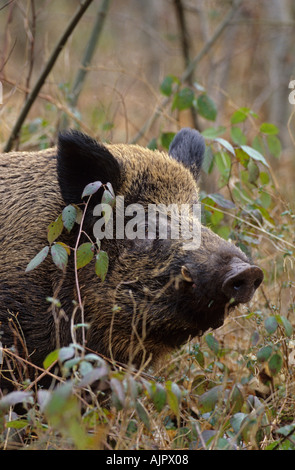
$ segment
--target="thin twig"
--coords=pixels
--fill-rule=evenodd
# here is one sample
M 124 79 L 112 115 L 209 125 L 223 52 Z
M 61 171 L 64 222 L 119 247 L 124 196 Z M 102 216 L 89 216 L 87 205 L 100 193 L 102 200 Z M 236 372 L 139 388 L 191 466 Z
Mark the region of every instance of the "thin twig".
M 27 33 L 29 44 L 29 68 L 28 75 L 26 81 L 26 87 L 29 88 L 33 70 L 34 64 L 34 51 L 35 47 L 36 27 L 36 18 L 35 5 L 34 0 L 31 0 L 31 28 L 29 25 L 29 19 L 28 22 Z M 24 98 L 27 99 L 27 93 Z
M 75 277 L 75 281 L 77 293 L 79 307 L 81 312 L 82 334 L 82 343 L 83 347 L 85 347 L 86 339 L 85 334 L 84 313 L 84 307 L 82 301 L 80 289 L 78 272 L 77 263 L 77 252 L 82 232 L 83 225 L 89 202 L 90 202 L 91 196 L 91 194 L 85 204 L 85 205 L 80 224 L 79 232 L 77 238 L 74 250 L 74 263 Z
M 219 209 L 208 204 L 205 205 L 210 209 L 212 209 L 215 211 L 220 212 L 233 218 L 238 221 L 242 222 L 251 227 L 267 235 L 270 237 L 275 239 L 282 243 L 287 245 L 294 249 L 295 247 L 293 243 L 289 242 L 270 232 L 267 232 L 263 227 L 255 225 L 229 212 L 224 210 L 225 209 Z
M 55 374 L 54 374 L 49 371 L 55 364 L 55 362 L 53 363 L 46 369 L 43 368 L 38 366 L 13 352 L 10 348 L 3 348 L 3 352 L 11 356 L 17 360 L 26 364 L 43 373 L 46 372 L 47 375 L 51 376 L 51 377 L 60 381 L 64 381 L 62 379 Z M 26 388 L 31 388 L 31 385 Z
M 46 79 L 53 67 L 59 55 L 66 43 L 69 37 L 75 28 L 81 18 L 93 0 L 86 0 L 82 3 L 81 3 L 79 8 L 72 18 L 64 32 L 57 43 L 49 59 L 39 77 L 35 85 L 29 95 L 20 113 L 5 147 L 3 152 L 9 152 L 12 148 L 13 144 L 19 133 L 21 129 L 23 123 L 26 118 L 29 111 Z
M 8 2 L 3 6 L 1 7 L 0 11 L 7 6 L 11 5 L 8 12 L 7 19 L 4 30 L 3 34 L 4 38 L 4 43 L 2 47 L 2 55 L 0 68 L 0 72 L 2 72 L 12 53 L 16 44 L 17 40 L 16 37 L 10 51 L 6 54 L 7 48 L 8 50 L 8 35 L 9 37 L 8 31 L 8 27 L 10 23 L 12 20 L 13 11 L 15 6 L 15 4 L 13 4 L 14 0 L 10 1 L 12 2 Z M 8 56 L 5 58 L 6 55 Z
M 54 98 L 50 95 L 40 92 L 38 95 L 39 98 L 43 100 L 47 101 L 53 105 L 58 109 L 63 112 L 69 115 L 72 120 L 76 122 L 79 127 L 86 133 L 91 134 L 91 129 L 80 119 L 65 105 Z M 11 85 L 16 89 L 25 93 L 28 93 L 30 90 L 25 87 L 18 84 L 8 78 L 4 78 L 3 81 Z
M 216 29 L 215 32 L 202 49 L 195 57 L 184 72 L 181 78 L 182 82 L 186 80 L 202 59 L 209 51 L 220 36 L 231 20 L 237 10 L 240 6 L 244 0 L 234 0 L 232 7 L 229 11 L 225 17 Z
M 14 0 L 9 0 L 11 1 L 7 1 L 4 5 L 0 7 L 0 11 L 10 4 L 13 3 Z

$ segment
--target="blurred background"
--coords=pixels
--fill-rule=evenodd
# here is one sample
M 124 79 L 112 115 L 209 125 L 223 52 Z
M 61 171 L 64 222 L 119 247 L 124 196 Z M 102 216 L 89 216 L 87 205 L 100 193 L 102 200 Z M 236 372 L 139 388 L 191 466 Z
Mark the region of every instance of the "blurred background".
M 132 141 L 161 102 L 160 84 L 167 75 L 181 77 L 188 63 L 209 45 L 186 83 L 204 88 L 215 103 L 218 111 L 214 125 L 227 125 L 229 117 L 235 109 L 245 106 L 256 112 L 262 120 L 271 122 L 278 126 L 283 147 L 283 164 L 293 166 L 293 144 L 289 129 L 294 129 L 294 122 L 288 123 L 294 107 L 288 102 L 289 82 L 295 78 L 294 42 L 295 36 L 295 3 L 291 0 L 241 1 L 220 35 L 214 41 L 214 35 L 230 11 L 234 9 L 235 2 L 215 0 L 121 0 L 106 2 L 104 24 L 74 111 L 78 123 L 96 136 L 118 142 Z M 0 75 L 3 86 L 3 104 L 0 109 L 1 122 L 0 139 L 5 142 L 18 115 L 28 92 L 34 84 L 59 38 L 79 5 L 79 0 L 0 0 Z M 94 0 L 74 30 L 45 83 L 26 121 L 31 122 L 37 117 L 41 118 L 48 137 L 55 139 L 54 130 L 59 128 L 63 108 L 70 108 L 68 99 L 101 4 L 101 0 Z M 190 112 L 172 113 L 168 109 L 141 138 L 141 144 L 147 144 L 160 130 L 173 131 L 182 125 L 193 125 Z M 198 118 L 197 124 L 202 131 L 209 124 Z M 25 143 L 25 135 L 21 142 Z

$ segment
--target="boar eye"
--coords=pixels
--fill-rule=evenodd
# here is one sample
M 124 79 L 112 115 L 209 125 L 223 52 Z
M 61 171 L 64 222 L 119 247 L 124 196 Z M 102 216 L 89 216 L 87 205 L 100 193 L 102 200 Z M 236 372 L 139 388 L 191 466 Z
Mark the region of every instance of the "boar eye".
M 184 280 L 187 282 L 193 283 L 193 280 L 191 275 L 187 267 L 186 266 L 182 266 L 181 269 L 181 274 Z

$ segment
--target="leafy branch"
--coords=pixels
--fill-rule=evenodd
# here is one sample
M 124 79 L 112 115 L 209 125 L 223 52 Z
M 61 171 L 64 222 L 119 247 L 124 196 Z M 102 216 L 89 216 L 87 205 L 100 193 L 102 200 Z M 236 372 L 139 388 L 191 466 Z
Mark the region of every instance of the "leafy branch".
M 108 269 L 109 262 L 108 255 L 105 251 L 101 250 L 100 241 L 93 242 L 83 228 L 85 217 L 91 197 L 102 187 L 105 189 L 102 197 L 102 202 L 109 204 L 112 208 L 114 201 L 114 193 L 110 182 L 105 185 L 100 181 L 96 181 L 87 185 L 84 189 L 81 198 L 89 197 L 85 203 L 83 212 L 77 205 L 69 205 L 65 207 L 60 215 L 48 226 L 47 237 L 49 244 L 43 248 L 29 263 L 26 268 L 27 273 L 38 267 L 47 257 L 50 251 L 54 264 L 64 272 L 68 263 L 68 257 L 71 253 L 71 249 L 74 253 L 74 262 L 75 282 L 79 307 L 81 312 L 81 321 L 84 326 L 84 311 L 79 282 L 78 270 L 90 263 L 95 255 L 96 260 L 95 265 L 95 274 L 104 282 Z M 57 238 L 62 234 L 64 227 L 69 234 L 73 228 L 76 222 L 80 225 L 74 249 L 60 241 L 56 242 Z M 91 241 L 80 244 L 82 234 L 83 234 Z M 82 333 L 82 344 L 85 345 L 85 332 L 83 326 Z

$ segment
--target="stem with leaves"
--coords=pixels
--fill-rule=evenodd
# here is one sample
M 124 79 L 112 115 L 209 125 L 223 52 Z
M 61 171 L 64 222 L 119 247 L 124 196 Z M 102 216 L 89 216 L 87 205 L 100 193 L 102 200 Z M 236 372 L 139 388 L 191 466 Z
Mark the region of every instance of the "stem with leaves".
M 235 0 L 231 8 L 225 17 L 221 22 L 217 28 L 214 33 L 201 50 L 192 60 L 186 68 L 180 78 L 178 85 L 185 83 L 199 63 L 203 58 L 209 51 L 216 42 L 232 19 L 234 15 L 244 0 Z M 171 96 L 165 97 L 162 101 L 156 108 L 154 113 L 146 122 L 131 141 L 132 144 L 137 143 L 142 136 L 148 131 L 162 113 L 163 111 L 170 102 L 173 95 L 172 93 Z
M 86 342 L 85 333 L 85 326 L 84 311 L 84 307 L 82 301 L 79 282 L 77 263 L 77 252 L 81 237 L 83 229 L 83 225 L 86 213 L 91 198 L 91 194 L 85 204 L 85 205 L 81 220 L 80 226 L 75 246 L 74 251 L 74 259 L 75 281 L 78 300 L 79 307 L 81 312 L 82 334 L 82 342 L 83 348 L 85 345 L 85 340 Z

